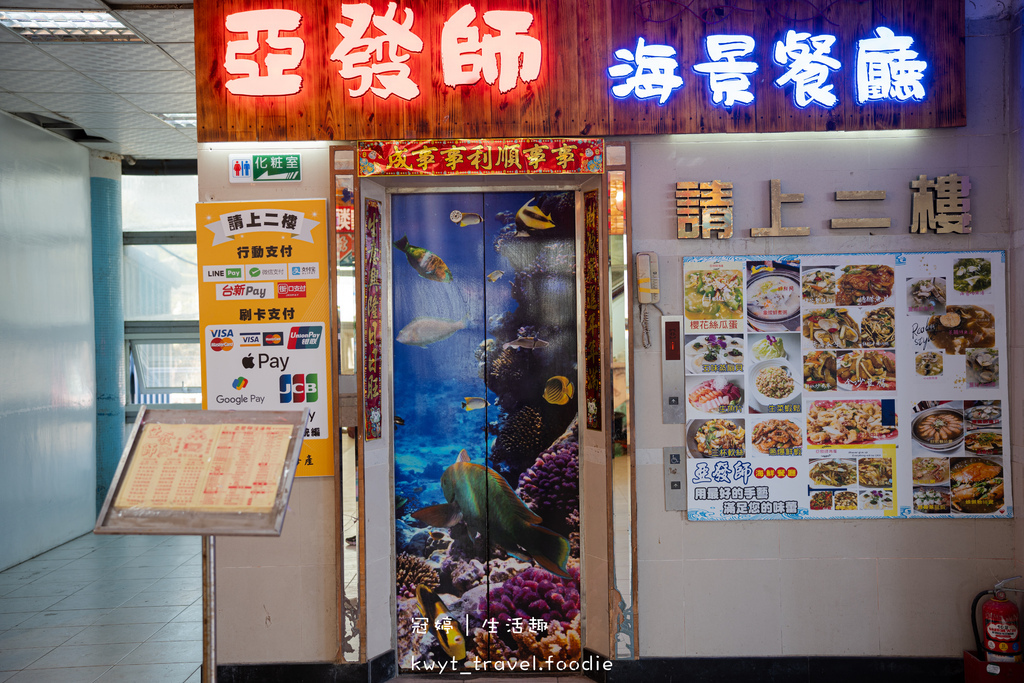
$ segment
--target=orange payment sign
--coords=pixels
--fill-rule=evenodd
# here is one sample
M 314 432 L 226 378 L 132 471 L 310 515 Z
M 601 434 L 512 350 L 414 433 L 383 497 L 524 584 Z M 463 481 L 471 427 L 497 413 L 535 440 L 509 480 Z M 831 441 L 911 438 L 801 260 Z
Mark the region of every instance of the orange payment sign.
M 197 204 L 197 243 L 199 267 L 200 326 L 202 338 L 203 408 L 219 410 L 309 410 L 297 476 L 331 476 L 334 471 L 335 427 L 332 390 L 333 368 L 330 287 L 332 270 L 329 258 L 327 200 L 311 200 L 253 201 Z

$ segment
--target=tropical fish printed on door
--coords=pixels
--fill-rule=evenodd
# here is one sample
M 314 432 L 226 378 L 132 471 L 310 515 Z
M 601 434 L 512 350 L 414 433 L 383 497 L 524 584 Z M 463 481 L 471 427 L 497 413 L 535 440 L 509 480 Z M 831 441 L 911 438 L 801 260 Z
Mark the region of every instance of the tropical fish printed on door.
M 393 251 L 395 446 L 398 653 L 401 670 L 436 670 L 455 659 L 464 670 L 492 670 L 507 671 L 515 661 L 559 662 L 580 659 L 579 494 L 575 221 L 575 193 L 398 194 L 392 197 Z

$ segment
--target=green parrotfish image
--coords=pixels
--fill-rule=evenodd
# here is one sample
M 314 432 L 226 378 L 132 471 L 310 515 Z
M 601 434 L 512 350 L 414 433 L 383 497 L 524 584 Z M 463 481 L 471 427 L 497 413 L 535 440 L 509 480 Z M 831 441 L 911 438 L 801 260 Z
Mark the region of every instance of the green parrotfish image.
M 452 281 L 452 274 L 446 263 L 438 256 L 427 249 L 409 244 L 407 236 L 403 237 L 394 243 L 394 246 L 405 253 L 409 263 L 422 278 L 446 283 Z
M 512 556 L 524 561 L 532 560 L 546 570 L 560 577 L 567 578 L 566 568 L 570 547 L 568 540 L 560 534 L 539 525 L 543 520 L 527 507 L 503 477 L 488 467 L 470 462 L 467 451 L 463 449 L 455 462 L 446 469 L 441 478 L 441 487 L 447 502 L 427 507 L 412 513 L 412 517 L 428 525 L 436 527 L 452 527 L 464 520 L 471 533 L 489 534 L 490 540 Z

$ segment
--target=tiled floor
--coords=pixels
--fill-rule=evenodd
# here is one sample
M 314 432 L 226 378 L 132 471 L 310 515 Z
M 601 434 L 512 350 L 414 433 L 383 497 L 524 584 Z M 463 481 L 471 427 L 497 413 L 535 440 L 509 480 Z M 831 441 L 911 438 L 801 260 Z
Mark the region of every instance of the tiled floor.
M 96 536 L 90 533 L 0 573 L 0 683 L 114 683 L 199 683 L 202 654 L 201 540 L 193 536 Z

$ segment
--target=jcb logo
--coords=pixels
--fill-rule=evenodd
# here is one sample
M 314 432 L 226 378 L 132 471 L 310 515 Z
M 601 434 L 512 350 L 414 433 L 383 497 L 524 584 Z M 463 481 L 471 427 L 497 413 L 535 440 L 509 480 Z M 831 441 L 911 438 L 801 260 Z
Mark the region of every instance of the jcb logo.
M 281 374 L 280 379 L 280 403 L 284 404 L 293 403 L 315 403 L 318 399 L 318 378 L 316 372 L 307 374 Z

